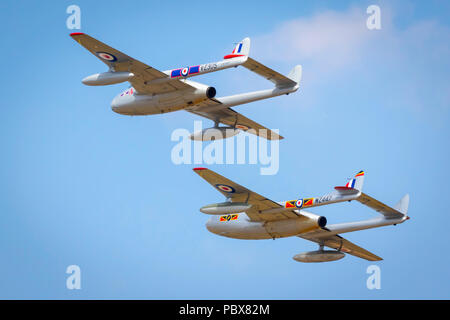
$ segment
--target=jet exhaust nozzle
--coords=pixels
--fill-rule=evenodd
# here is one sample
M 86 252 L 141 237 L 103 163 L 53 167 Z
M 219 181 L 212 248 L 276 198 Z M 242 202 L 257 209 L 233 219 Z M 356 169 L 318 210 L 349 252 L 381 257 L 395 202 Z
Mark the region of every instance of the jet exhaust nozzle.
M 320 216 L 317 221 L 319 227 L 322 228 L 326 226 L 327 222 L 327 221 L 326 217 L 322 216 Z
M 206 90 L 206 94 L 207 98 L 211 99 L 215 97 L 217 92 L 216 93 L 216 89 L 213 87 L 208 87 Z

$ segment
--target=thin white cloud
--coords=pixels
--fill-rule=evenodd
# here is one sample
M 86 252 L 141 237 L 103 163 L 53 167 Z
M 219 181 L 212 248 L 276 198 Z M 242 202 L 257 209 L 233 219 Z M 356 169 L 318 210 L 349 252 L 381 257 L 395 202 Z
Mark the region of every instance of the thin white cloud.
M 365 12 L 365 7 L 357 8 L 353 7 L 345 11 L 329 11 L 321 12 L 309 17 L 303 17 L 285 22 L 277 26 L 271 32 L 252 38 L 252 54 L 255 58 L 277 67 L 287 65 L 300 64 L 304 65 L 304 79 L 314 87 L 335 77 L 343 77 L 347 74 L 356 77 L 354 72 L 360 75 L 370 75 L 378 78 L 374 81 L 380 89 L 380 94 L 389 95 L 389 100 L 392 104 L 405 106 L 412 110 L 423 113 L 431 108 L 436 111 L 450 111 L 450 81 L 448 75 L 450 68 L 450 29 L 434 20 L 420 20 L 412 22 L 405 27 L 400 27 L 395 24 L 392 8 L 381 6 L 381 30 L 369 30 L 366 26 L 366 21 L 369 15 Z M 389 86 L 382 86 L 389 82 Z
M 366 26 L 366 20 L 367 16 L 361 9 L 353 8 L 343 12 L 328 11 L 319 13 L 311 17 L 295 19 L 284 23 L 276 27 L 275 30 L 268 34 L 257 37 L 253 41 L 255 54 L 267 60 L 280 60 L 292 62 L 305 61 L 316 61 L 329 66 L 339 66 L 344 65 L 350 62 L 357 56 L 360 49 L 370 40 L 371 32 Z

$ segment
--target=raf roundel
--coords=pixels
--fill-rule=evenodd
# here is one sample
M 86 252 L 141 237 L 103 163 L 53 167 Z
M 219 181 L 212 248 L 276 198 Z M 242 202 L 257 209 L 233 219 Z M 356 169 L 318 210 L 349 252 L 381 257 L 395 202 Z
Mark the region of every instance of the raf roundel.
M 297 200 L 295 204 L 297 208 L 301 208 L 303 205 L 303 199 L 298 199 L 300 200 Z
M 187 76 L 189 71 L 189 68 L 185 67 L 187 68 L 183 68 L 181 71 L 181 75 L 183 76 Z
M 115 56 L 109 53 L 105 52 L 97 52 L 97 54 L 101 59 L 112 62 L 116 61 L 118 59 Z
M 236 190 L 232 187 L 227 185 L 221 184 L 216 184 L 216 188 L 217 188 L 222 191 L 228 193 L 234 193 L 235 191 Z

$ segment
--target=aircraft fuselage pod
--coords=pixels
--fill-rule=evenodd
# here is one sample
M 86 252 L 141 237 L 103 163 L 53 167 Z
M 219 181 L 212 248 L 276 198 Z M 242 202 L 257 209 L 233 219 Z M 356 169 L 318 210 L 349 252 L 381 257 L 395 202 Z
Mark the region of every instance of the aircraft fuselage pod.
M 111 107 L 114 112 L 124 115 L 151 115 L 171 112 L 181 110 L 195 105 L 203 101 L 214 98 L 216 94 L 216 89 L 214 88 L 197 82 L 186 80 L 185 83 L 188 83 L 192 88 L 164 93 L 152 94 L 137 94 L 135 88 L 130 88 L 117 95 L 111 102 Z
M 238 239 L 246 239 L 250 240 L 267 239 L 271 239 L 295 236 L 306 232 L 325 227 L 327 218 L 302 212 L 302 215 L 295 219 L 266 221 L 252 221 L 246 213 L 232 214 L 211 217 L 206 224 L 206 228 L 211 232 L 218 235 Z

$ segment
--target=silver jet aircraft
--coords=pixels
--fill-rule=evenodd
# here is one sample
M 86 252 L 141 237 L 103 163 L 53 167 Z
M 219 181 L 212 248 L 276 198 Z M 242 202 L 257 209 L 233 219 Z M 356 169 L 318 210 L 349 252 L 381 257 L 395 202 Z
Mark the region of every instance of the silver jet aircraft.
M 234 136 L 241 130 L 272 140 L 283 139 L 280 135 L 249 119 L 229 107 L 291 93 L 297 91 L 301 80 L 302 70 L 300 64 L 293 68 L 289 74 L 285 76 L 265 66 L 249 57 L 250 39 L 246 38 L 237 44 L 231 54 L 226 55 L 221 61 L 210 63 L 183 67 L 164 71 L 160 71 L 137 60 L 83 33 L 71 33 L 71 37 L 93 54 L 109 67 L 109 71 L 91 75 L 81 80 L 84 84 L 93 86 L 114 84 L 127 81 L 131 83 L 132 87 L 118 94 L 111 103 L 112 110 L 122 115 L 148 115 L 165 113 L 180 110 L 185 110 L 214 121 L 214 129 L 218 130 L 222 135 L 207 135 L 208 129 L 191 134 L 191 140 L 209 140 Z M 188 78 L 241 65 L 271 81 L 275 86 L 270 89 L 222 97 L 216 97 L 216 88 L 186 79 Z M 219 126 L 220 122 L 226 126 Z
M 345 186 L 337 186 L 334 191 L 320 197 L 301 198 L 294 200 L 279 202 L 275 202 L 252 191 L 206 168 L 195 168 L 194 171 L 225 196 L 227 201 L 204 206 L 199 210 L 203 213 L 213 215 L 205 225 L 210 232 L 223 236 L 238 239 L 271 239 L 295 236 L 315 242 L 319 245 L 319 250 L 301 253 L 294 256 L 293 259 L 300 262 L 324 262 L 337 260 L 344 257 L 345 253 L 371 261 L 383 260 L 382 258 L 358 246 L 343 238 L 340 234 L 344 233 L 402 223 L 410 218 L 407 215 L 409 200 L 409 194 L 405 195 L 395 206 L 391 207 L 363 193 L 364 172 L 360 171 Z M 305 211 L 305 209 L 347 201 L 355 200 L 375 210 L 381 214 L 379 217 L 363 221 L 327 225 L 327 218 Z M 323 250 L 324 246 L 335 250 Z

